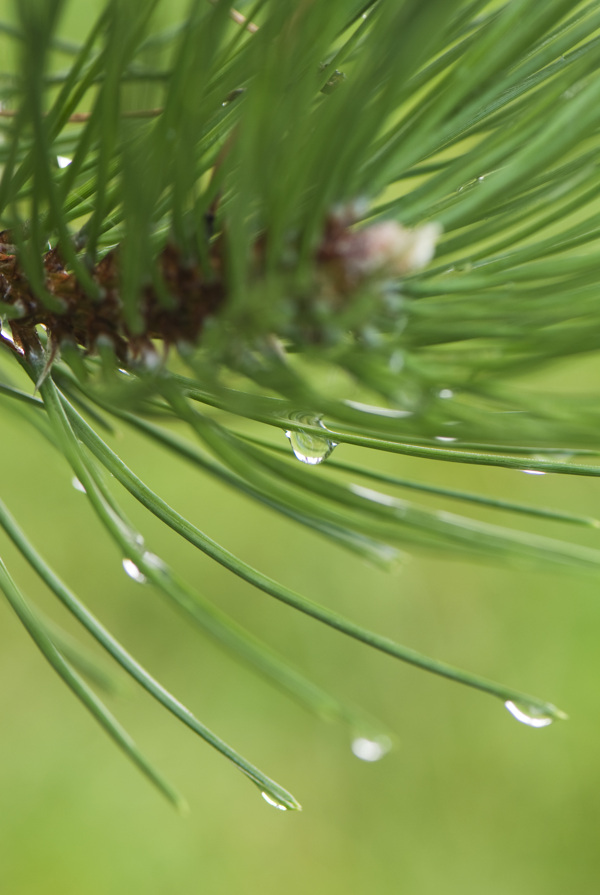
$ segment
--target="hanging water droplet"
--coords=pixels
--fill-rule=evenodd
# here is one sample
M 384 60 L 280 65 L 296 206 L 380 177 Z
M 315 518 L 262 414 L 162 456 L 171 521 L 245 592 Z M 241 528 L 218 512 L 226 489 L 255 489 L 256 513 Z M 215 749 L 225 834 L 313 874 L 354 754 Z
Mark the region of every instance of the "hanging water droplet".
M 86 489 L 78 478 L 74 476 L 71 481 L 72 487 L 76 490 L 82 493 L 86 493 Z
M 392 745 L 390 738 L 386 736 L 380 736 L 373 739 L 362 737 L 357 737 L 353 739 L 351 746 L 351 750 L 356 757 L 363 761 L 370 762 L 374 762 L 378 761 L 388 753 Z
M 285 434 L 289 440 L 295 457 L 300 461 L 309 465 L 317 465 L 327 459 L 337 445 L 337 443 L 322 435 L 293 430 L 287 430 Z M 305 413 L 292 414 L 291 418 L 307 425 L 318 426 L 326 430 L 325 426 L 319 418 Z
M 282 803 L 272 796 L 263 791 L 261 793 L 262 798 L 270 805 L 275 808 L 282 811 L 286 811 L 288 810 L 287 806 Z
M 505 707 L 513 717 L 521 723 L 531 727 L 538 728 L 545 727 L 553 723 L 553 718 L 542 710 L 532 706 L 519 703 L 509 700 L 504 703 Z
M 159 571 L 166 572 L 167 570 L 167 565 L 160 557 L 153 553 L 147 551 L 143 553 L 143 558 L 148 565 Z
M 124 558 L 122 561 L 122 565 L 125 572 L 131 579 L 141 584 L 146 582 L 146 577 L 130 558 Z

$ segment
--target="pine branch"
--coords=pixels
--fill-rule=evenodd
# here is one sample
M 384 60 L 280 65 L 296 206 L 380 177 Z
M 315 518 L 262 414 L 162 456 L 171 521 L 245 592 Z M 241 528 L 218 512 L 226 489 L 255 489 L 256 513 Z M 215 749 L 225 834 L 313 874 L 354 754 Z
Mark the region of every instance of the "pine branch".
M 19 0 L 17 27 L 2 25 L 0 32 L 18 48 L 18 69 L 0 80 L 0 216 L 0 399 L 3 409 L 36 428 L 41 444 L 63 452 L 104 529 L 126 563 L 206 633 L 319 714 L 340 719 L 380 744 L 390 739 L 377 722 L 318 687 L 200 595 L 148 550 L 128 521 L 105 472 L 169 528 L 251 585 L 332 628 L 399 659 L 502 699 L 513 714 L 535 727 L 564 716 L 552 704 L 402 646 L 263 575 L 181 516 L 124 464 L 109 442 L 113 432 L 124 424 L 223 483 L 376 564 L 390 567 L 407 550 L 597 575 L 599 551 L 437 510 L 395 495 L 398 488 L 499 511 L 598 528 L 598 521 L 561 508 L 533 507 L 387 474 L 341 460 L 343 445 L 457 463 L 596 477 L 598 402 L 583 395 L 537 394 L 519 386 L 519 374 L 600 348 L 597 289 L 600 14 L 596 2 L 509 0 L 495 4 L 462 0 L 294 3 L 259 0 L 243 13 L 220 1 L 192 1 L 184 18 L 159 29 L 155 15 L 165 4 L 109 0 L 80 45 L 60 38 L 61 1 Z M 48 586 L 125 670 L 179 718 L 236 764 L 279 808 L 298 808 L 295 799 L 205 727 L 140 666 L 54 573 L 0 503 L 0 524 Z M 115 740 L 172 800 L 177 798 L 132 744 L 65 658 L 59 634 L 36 616 L 3 566 L 0 587 L 43 654 Z M 287 455 L 271 437 L 273 431 L 290 439 Z M 235 420 L 255 421 L 253 433 L 240 432 Z

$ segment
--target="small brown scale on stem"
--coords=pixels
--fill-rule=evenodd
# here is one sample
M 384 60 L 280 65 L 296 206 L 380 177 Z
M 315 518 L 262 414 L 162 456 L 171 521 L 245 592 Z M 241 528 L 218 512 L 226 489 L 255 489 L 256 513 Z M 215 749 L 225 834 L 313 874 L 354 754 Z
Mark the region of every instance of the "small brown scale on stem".
M 90 272 L 100 290 L 100 300 L 90 297 L 74 275 L 65 270 L 59 250 L 53 248 L 43 257 L 46 290 L 58 301 L 61 310 L 51 310 L 35 295 L 21 269 L 8 232 L 0 233 L 0 301 L 13 306 L 20 316 L 10 322 L 15 346 L 28 354 L 38 342 L 34 332 L 37 325 L 43 325 L 48 333 L 49 344 L 53 353 L 63 344 L 77 345 L 91 355 L 101 343 L 112 345 L 119 361 L 125 365 L 152 350 L 151 339 L 161 339 L 166 347 L 179 342 L 198 343 L 206 318 L 217 312 L 224 300 L 225 294 L 217 243 L 211 257 L 213 276 L 209 281 L 197 264 L 185 264 L 178 249 L 168 244 L 158 257 L 158 271 L 170 301 L 161 303 L 153 286 L 145 286 L 141 293 L 139 307 L 143 324 L 141 332 L 132 332 L 125 322 L 120 294 L 119 273 L 119 254 L 117 250 L 110 252 Z
M 62 345 L 78 346 L 91 355 L 102 345 L 110 345 L 122 365 L 156 356 L 151 340 L 162 340 L 166 352 L 171 344 L 198 344 L 207 319 L 217 314 L 228 297 L 223 265 L 225 237 L 223 233 L 209 244 L 209 276 L 195 263 L 186 263 L 177 247 L 168 243 L 157 258 L 157 276 L 162 282 L 161 297 L 152 285 L 144 286 L 139 297 L 140 331 L 133 332 L 127 325 L 120 294 L 119 250 L 110 251 L 93 269 L 91 275 L 98 286 L 100 298 L 88 294 L 73 273 L 66 271 L 59 249 L 52 249 L 44 255 L 45 289 L 54 300 L 51 308 L 34 294 L 20 266 L 9 232 L 0 233 L 0 302 L 13 306 L 18 313 L 11 326 L 15 347 L 28 355 L 39 345 L 34 327 L 43 324 L 48 335 L 48 366 Z M 333 313 L 350 302 L 365 284 L 378 285 L 421 269 L 432 257 L 441 228 L 433 222 L 410 230 L 394 221 L 381 221 L 361 228 L 354 225 L 364 211 L 360 203 L 337 207 L 325 220 L 320 243 L 313 256 L 315 275 L 313 286 L 307 294 L 295 297 L 298 315 L 310 319 L 310 303 L 316 299 L 325 300 Z M 262 234 L 255 243 L 253 277 L 263 277 L 265 238 Z M 314 332 L 311 340 L 319 342 L 319 332 Z

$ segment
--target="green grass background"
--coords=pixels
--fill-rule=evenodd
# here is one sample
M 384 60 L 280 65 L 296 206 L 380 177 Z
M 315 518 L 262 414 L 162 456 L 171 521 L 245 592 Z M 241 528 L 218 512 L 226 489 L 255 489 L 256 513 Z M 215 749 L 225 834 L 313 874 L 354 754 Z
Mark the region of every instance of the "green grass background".
M 116 550 L 106 541 L 82 494 L 72 489 L 65 461 L 40 447 L 34 433 L 2 413 L 2 496 L 49 560 L 126 645 L 205 722 L 299 797 L 305 812 L 285 815 L 267 806 L 241 774 L 133 687 L 109 703 L 147 752 L 189 797 L 193 813 L 186 820 L 176 816 L 99 730 L 41 658 L 6 605 L 0 606 L 0 793 L 0 889 L 15 895 L 148 892 L 273 893 L 439 893 L 474 895 L 596 892 L 600 713 L 597 635 L 600 611 L 596 580 L 415 558 L 394 575 L 386 575 L 219 486 L 126 433 L 115 444 L 126 460 L 181 512 L 263 570 L 373 628 L 431 654 L 550 699 L 570 713 L 570 720 L 539 731 L 517 724 L 497 701 L 399 664 L 319 626 L 244 585 L 130 507 L 149 544 L 196 585 L 328 687 L 370 707 L 398 733 L 398 748 L 376 765 L 354 759 L 347 731 L 317 720 L 206 641 L 150 589 L 125 577 Z M 389 456 L 378 461 L 390 471 L 594 514 L 598 507 L 600 482 L 460 467 Z M 30 597 L 72 628 L 3 538 L 0 549 Z M 537 531 L 555 531 L 540 522 Z
M 82 496 L 72 488 L 66 463 L 2 408 L 0 420 L 0 490 L 5 501 L 49 561 L 129 649 L 203 721 L 300 798 L 303 814 L 275 812 L 237 771 L 132 685 L 108 703 L 146 752 L 188 797 L 193 813 L 186 819 L 178 817 L 109 741 L 47 666 L 6 605 L 0 602 L 0 892 L 15 895 L 169 895 L 173 893 L 329 895 L 565 895 L 596 895 L 599 871 L 600 770 L 599 601 L 597 580 L 415 557 L 394 575 L 386 575 L 220 486 L 126 431 L 112 443 L 140 476 L 201 528 L 265 572 L 376 630 L 427 653 L 551 700 L 569 713 L 570 721 L 536 731 L 516 723 L 496 700 L 409 668 L 325 629 L 236 580 L 126 502 L 149 545 L 205 593 L 327 687 L 369 707 L 397 733 L 398 747 L 378 764 L 362 763 L 351 754 L 348 731 L 319 721 L 208 642 L 149 588 L 130 581 Z M 600 514 L 600 481 L 373 456 L 369 461 L 397 474 L 592 515 Z M 73 627 L 2 536 L 0 551 L 30 598 L 73 631 Z M 597 364 L 564 364 L 538 382 L 550 389 L 597 381 Z M 541 522 L 531 522 L 530 529 L 597 545 L 599 535 Z M 72 38 L 83 32 L 88 7 L 71 4 L 63 32 Z M 365 454 L 340 446 L 336 457 L 365 463 Z

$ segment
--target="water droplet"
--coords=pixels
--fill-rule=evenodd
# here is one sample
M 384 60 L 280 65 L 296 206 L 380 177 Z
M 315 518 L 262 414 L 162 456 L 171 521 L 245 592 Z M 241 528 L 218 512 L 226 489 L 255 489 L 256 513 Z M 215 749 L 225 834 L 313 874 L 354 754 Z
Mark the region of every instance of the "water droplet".
M 166 572 L 167 570 L 167 565 L 160 557 L 153 553 L 147 551 L 143 553 L 143 558 L 148 565 L 159 571 Z
M 222 107 L 226 107 L 232 102 L 240 96 L 245 93 L 245 88 L 237 88 L 232 91 L 227 95 L 225 99 L 221 104 Z
M 144 561 L 150 566 L 158 572 L 162 572 L 167 575 L 169 570 L 167 563 L 154 553 L 150 553 L 146 550 L 144 554 Z
M 458 441 L 456 437 L 442 436 L 435 436 L 435 440 L 439 442 L 444 442 L 449 443 Z
M 443 399 L 450 399 L 454 397 L 454 392 L 450 389 L 446 388 L 439 391 L 439 397 Z
M 399 419 L 413 416 L 413 411 L 386 408 L 382 407 L 349 400 L 345 400 L 344 403 L 351 408 L 362 412 L 386 417 Z
M 322 93 L 327 94 L 331 93 L 343 83 L 346 79 L 345 73 L 341 71 L 336 69 L 321 90 Z
M 391 748 L 392 743 L 388 736 L 380 736 L 374 739 L 370 739 L 365 737 L 357 737 L 353 739 L 351 746 L 351 750 L 356 757 L 363 761 L 370 762 L 374 762 L 378 761 L 386 755 Z
M 387 494 L 369 488 L 352 483 L 349 486 L 349 490 L 358 496 L 382 505 L 392 507 L 402 507 L 401 501 Z
M 272 796 L 263 791 L 261 793 L 262 798 L 270 805 L 275 808 L 282 811 L 286 811 L 288 810 L 287 806 L 282 803 Z
M 514 718 L 520 722 L 531 727 L 538 728 L 546 727 L 553 722 L 553 718 L 542 710 L 532 706 L 514 702 L 510 700 L 504 703 L 505 707 Z
M 552 461 L 557 462 L 563 463 L 567 463 L 573 460 L 574 454 L 570 452 L 553 452 L 551 456 Z
M 526 474 L 533 475 L 546 475 L 546 472 L 539 470 L 523 469 L 522 472 Z
M 294 430 L 287 430 L 285 434 L 289 440 L 295 457 L 300 461 L 309 465 L 318 465 L 330 456 L 337 444 L 325 436 Z M 301 423 L 313 426 L 318 426 L 326 430 L 325 426 L 319 418 L 303 413 L 297 413 L 291 417 Z
M 86 493 L 86 489 L 78 478 L 74 476 L 71 481 L 72 487 L 76 490 L 82 493 Z
M 123 568 L 127 575 L 135 581 L 142 584 L 146 582 L 146 577 L 139 569 L 132 560 L 128 558 L 124 558 L 122 561 Z

